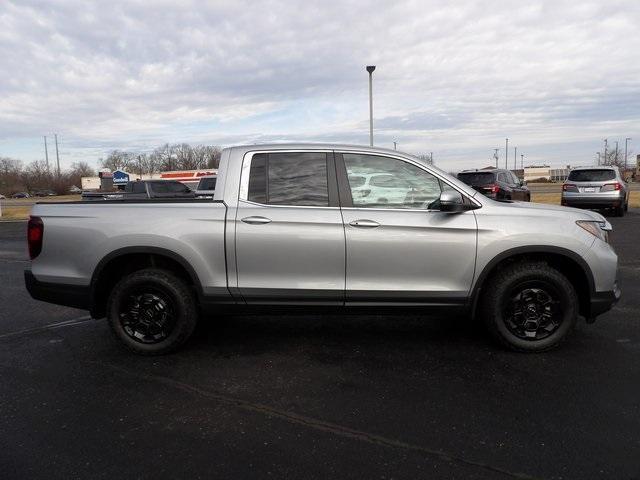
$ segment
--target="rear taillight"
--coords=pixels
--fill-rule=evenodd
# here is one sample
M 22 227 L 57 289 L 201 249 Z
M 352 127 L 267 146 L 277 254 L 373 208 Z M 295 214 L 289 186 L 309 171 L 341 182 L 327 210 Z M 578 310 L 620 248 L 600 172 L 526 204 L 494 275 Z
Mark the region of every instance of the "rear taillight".
M 577 192 L 578 190 L 577 186 L 573 184 L 563 184 L 562 188 L 563 190 L 564 191 Z
M 495 184 L 491 186 L 491 191 L 493 194 L 497 194 L 500 190 L 500 187 L 497 185 Z
M 622 185 L 620 183 L 616 182 L 615 183 L 605 184 L 601 189 L 601 191 L 619 191 L 622 189 Z
M 43 240 L 44 226 L 41 217 L 31 216 L 28 222 L 27 234 L 29 254 L 32 260 L 36 258 L 40 253 L 42 249 Z

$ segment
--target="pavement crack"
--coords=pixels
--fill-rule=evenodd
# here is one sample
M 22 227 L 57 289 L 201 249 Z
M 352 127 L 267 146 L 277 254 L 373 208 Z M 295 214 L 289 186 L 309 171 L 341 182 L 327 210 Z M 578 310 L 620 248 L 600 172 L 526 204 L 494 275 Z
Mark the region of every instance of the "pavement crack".
M 85 362 L 99 365 L 128 376 L 152 382 L 156 382 L 195 395 L 215 400 L 221 403 L 248 411 L 255 412 L 282 419 L 288 422 L 304 426 L 316 430 L 376 445 L 418 452 L 434 457 L 444 461 L 482 469 L 495 474 L 500 474 L 512 478 L 532 480 L 538 478 L 524 473 L 514 472 L 495 466 L 457 456 L 443 451 L 409 443 L 318 419 L 280 409 L 266 405 L 237 398 L 205 389 L 167 377 L 151 374 L 133 372 L 120 366 L 105 362 L 85 360 Z
M 0 339 L 3 339 L 43 332 L 60 328 L 82 324 L 91 321 L 92 317 L 87 315 L 73 319 L 68 320 L 47 325 L 39 327 L 36 327 L 8 333 L 0 335 Z

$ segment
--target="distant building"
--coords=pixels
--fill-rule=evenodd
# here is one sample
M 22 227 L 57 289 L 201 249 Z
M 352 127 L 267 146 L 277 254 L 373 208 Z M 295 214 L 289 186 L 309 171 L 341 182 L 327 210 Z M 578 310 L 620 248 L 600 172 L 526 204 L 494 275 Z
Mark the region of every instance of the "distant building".
M 550 166 L 546 165 L 537 166 L 533 165 L 524 168 L 524 181 L 529 182 L 541 179 L 545 179 L 548 182 L 551 178 L 551 171 Z

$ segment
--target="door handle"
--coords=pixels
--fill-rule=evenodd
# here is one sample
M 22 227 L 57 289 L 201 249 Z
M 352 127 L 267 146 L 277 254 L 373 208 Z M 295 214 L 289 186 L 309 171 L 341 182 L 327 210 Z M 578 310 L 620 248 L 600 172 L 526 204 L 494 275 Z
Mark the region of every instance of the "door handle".
M 265 217 L 257 216 L 249 216 L 251 217 L 246 217 L 241 219 L 242 222 L 249 224 L 256 225 L 263 224 L 267 224 L 271 222 L 271 219 Z
M 371 220 L 362 219 L 358 220 L 354 220 L 350 222 L 349 221 L 349 225 L 356 227 L 363 228 L 374 228 L 379 226 L 381 225 L 377 222 Z

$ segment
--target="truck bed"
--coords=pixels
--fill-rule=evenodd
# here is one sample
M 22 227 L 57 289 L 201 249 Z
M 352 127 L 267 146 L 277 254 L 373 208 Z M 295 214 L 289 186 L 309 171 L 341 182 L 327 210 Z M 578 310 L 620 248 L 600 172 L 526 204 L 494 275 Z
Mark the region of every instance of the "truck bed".
M 227 281 L 225 251 L 225 224 L 227 209 L 223 201 L 190 198 L 186 199 L 122 199 L 99 202 L 91 201 L 38 203 L 33 208 L 32 215 L 41 217 L 44 223 L 44 239 L 42 253 L 32 262 L 32 272 L 39 281 L 80 286 L 88 286 L 99 263 L 108 256 L 129 251 L 167 251 L 189 263 L 202 283 L 204 295 L 220 295 L 227 292 Z

